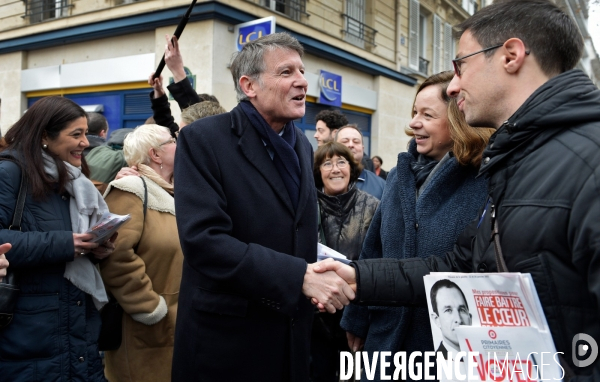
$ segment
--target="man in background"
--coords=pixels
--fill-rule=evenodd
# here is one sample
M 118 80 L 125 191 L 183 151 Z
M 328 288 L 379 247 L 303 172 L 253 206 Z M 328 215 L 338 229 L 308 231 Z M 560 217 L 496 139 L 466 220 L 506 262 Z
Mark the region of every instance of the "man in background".
M 350 149 L 353 154 L 356 161 L 363 164 L 364 154 L 363 135 L 359 128 L 355 124 L 351 124 L 342 127 L 337 132 L 335 136 L 335 140 L 343 144 Z M 363 170 L 356 182 L 356 187 L 372 195 L 381 200 L 385 185 L 385 181 L 369 170 L 363 165 Z
M 314 137 L 317 141 L 317 145 L 320 146 L 330 141 L 333 141 L 335 135 L 338 129 L 348 124 L 348 120 L 340 111 L 332 109 L 320 111 L 315 117 L 316 125 L 316 132 Z
M 94 148 L 105 144 L 108 133 L 109 128 L 108 123 L 106 119 L 102 114 L 94 112 L 88 112 L 88 131 L 86 137 L 90 145 L 84 149 L 84 154 L 85 156 Z

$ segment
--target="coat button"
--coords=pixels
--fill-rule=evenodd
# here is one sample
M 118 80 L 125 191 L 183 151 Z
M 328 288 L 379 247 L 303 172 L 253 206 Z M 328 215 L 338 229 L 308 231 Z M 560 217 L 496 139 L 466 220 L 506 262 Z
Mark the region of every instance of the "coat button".
M 67 198 L 64 194 L 62 197 L 63 200 L 67 200 Z
M 490 158 L 488 157 L 486 157 L 483 161 L 484 164 L 488 164 L 490 162 Z
M 418 223 L 415 223 L 415 228 L 417 231 L 419 227 Z
M 486 263 L 480 263 L 477 268 L 477 271 L 480 272 L 486 272 L 488 267 Z
M 84 357 L 80 357 L 77 359 L 81 362 L 84 362 L 85 361 Z
M 80 301 L 78 301 L 76 302 L 77 306 L 81 306 L 82 304 L 82 302 Z

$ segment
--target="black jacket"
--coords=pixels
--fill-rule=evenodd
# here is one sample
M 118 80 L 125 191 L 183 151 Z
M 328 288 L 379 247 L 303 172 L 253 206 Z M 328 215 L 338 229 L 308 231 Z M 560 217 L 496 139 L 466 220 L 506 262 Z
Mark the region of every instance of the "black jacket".
M 179 131 L 179 126 L 174 120 L 171 113 L 169 101 L 166 94 L 158 98 L 154 98 L 154 90 L 149 93 L 154 119 L 157 125 L 168 127 L 173 137 L 177 137 L 175 133 Z M 183 80 L 169 85 L 168 84 L 167 88 L 182 110 L 196 103 L 202 102 L 196 91 L 192 87 L 190 82 L 187 78 Z
M 325 242 L 324 244 L 345 255 L 352 260 L 356 260 L 359 258 L 368 229 L 379 203 L 377 198 L 365 192 L 352 187 L 349 191 L 341 195 L 331 196 L 327 195 L 320 191 L 317 191 L 317 197 L 319 202 L 321 218 L 321 225 L 323 229 Z
M 359 286 L 357 301 L 362 304 L 425 305 L 425 293 L 422 276 L 432 271 L 493 272 L 497 270 L 491 230 L 493 214 L 498 220 L 500 240 L 508 271 L 531 273 L 558 352 L 562 352 L 568 365 L 582 380 L 600 377 L 600 360 L 586 368 L 576 368 L 572 360 L 572 340 L 577 333 L 586 333 L 600 343 L 600 315 L 598 310 L 600 289 L 600 92 L 582 71 L 573 70 L 555 77 L 539 88 L 494 135 L 484 153 L 480 176 L 488 176 L 490 203 L 480 225 L 477 219 L 463 232 L 453 251 L 442 257 L 398 261 L 378 260 L 357 263 Z M 384 288 L 392 281 L 397 288 Z

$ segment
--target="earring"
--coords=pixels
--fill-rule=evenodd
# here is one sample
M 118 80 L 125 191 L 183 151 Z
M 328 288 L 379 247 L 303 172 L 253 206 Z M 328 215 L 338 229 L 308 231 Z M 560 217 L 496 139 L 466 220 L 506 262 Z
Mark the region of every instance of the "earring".
M 42 145 L 43 149 L 47 149 L 48 147 L 48 145 L 46 144 L 44 144 Z
M 160 164 L 160 168 L 162 171 L 163 167 L 163 165 L 161 162 Z

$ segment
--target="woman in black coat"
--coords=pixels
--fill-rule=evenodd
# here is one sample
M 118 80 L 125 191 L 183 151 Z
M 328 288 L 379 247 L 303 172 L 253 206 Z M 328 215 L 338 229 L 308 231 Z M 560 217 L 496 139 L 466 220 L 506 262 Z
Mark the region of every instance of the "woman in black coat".
M 355 161 L 353 154 L 346 146 L 337 142 L 329 142 L 319 147 L 316 152 L 313 170 L 319 206 L 319 230 L 321 243 L 341 253 L 351 260 L 358 260 L 370 223 L 380 202 L 373 196 L 355 187 L 355 183 L 362 170 L 362 165 Z M 339 325 L 342 315 L 340 310 L 333 315 L 322 313 L 315 314 L 311 345 L 312 367 L 312 382 L 338 381 L 339 351 L 348 351 L 345 334 Z
M 108 301 L 100 275 L 93 262 L 112 254 L 114 237 L 100 245 L 92 242 L 94 235 L 83 233 L 90 227 L 108 210 L 101 196 L 86 176 L 87 170 L 83 157 L 83 149 L 87 147 L 87 116 L 83 109 L 70 100 L 60 97 L 47 97 L 37 101 L 7 133 L 0 157 L 0 242 L 10 242 L 13 248 L 5 255 L 10 263 L 10 271 L 16 274 L 20 290 L 12 322 L 0 332 L 0 374 L 2 380 L 17 382 L 38 380 L 105 381 L 97 343 L 101 323 L 99 309 Z M 22 175 L 27 189 L 20 230 L 10 230 Z

